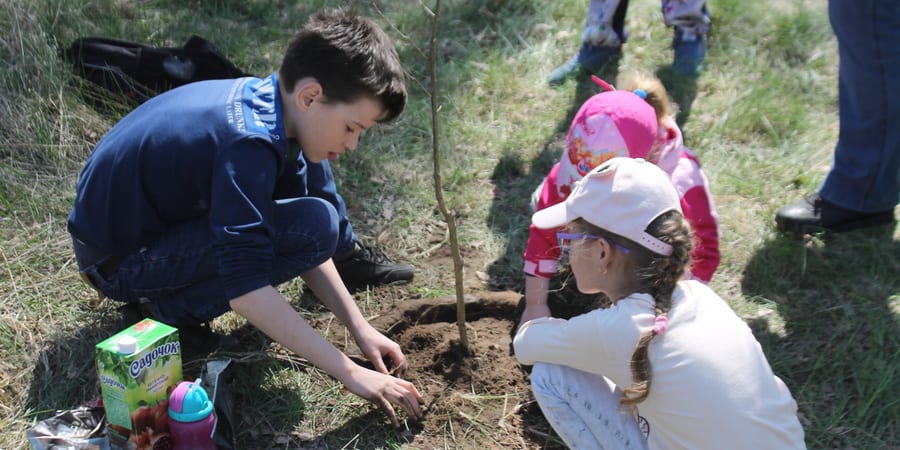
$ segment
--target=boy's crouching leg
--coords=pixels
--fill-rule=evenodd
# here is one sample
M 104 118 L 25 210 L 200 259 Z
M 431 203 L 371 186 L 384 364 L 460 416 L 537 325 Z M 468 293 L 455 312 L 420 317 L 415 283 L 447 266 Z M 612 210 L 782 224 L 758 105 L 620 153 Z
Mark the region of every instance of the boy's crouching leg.
M 333 205 L 326 201 L 315 197 L 305 197 L 275 202 L 276 234 L 274 241 L 276 256 L 272 264 L 270 279 L 275 286 L 296 278 L 301 274 L 320 265 L 332 257 L 336 250 L 338 239 L 338 214 Z

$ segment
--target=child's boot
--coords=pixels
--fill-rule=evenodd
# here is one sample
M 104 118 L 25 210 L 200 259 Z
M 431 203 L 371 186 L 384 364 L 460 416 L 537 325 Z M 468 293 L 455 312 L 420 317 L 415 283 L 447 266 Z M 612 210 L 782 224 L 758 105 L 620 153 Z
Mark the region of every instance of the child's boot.
M 583 43 L 578 53 L 561 65 L 552 71 L 548 78 L 548 83 L 552 86 L 562 85 L 567 79 L 574 77 L 579 77 L 597 73 L 611 58 L 617 55 L 621 52 L 621 46 L 611 47 L 604 47 L 591 45 L 587 43 Z

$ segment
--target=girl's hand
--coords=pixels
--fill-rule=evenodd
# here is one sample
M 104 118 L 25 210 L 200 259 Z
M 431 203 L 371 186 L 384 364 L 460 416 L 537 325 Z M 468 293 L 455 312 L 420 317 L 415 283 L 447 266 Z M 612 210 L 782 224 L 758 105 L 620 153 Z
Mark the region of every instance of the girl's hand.
M 528 321 L 541 317 L 550 317 L 551 313 L 547 304 L 550 280 L 546 278 L 530 275 L 525 277 L 525 307 L 518 325 L 519 328 Z
M 523 312 L 519 323 L 519 327 L 525 323 L 531 320 L 541 317 L 550 317 L 551 313 L 547 304 L 543 303 L 538 304 L 527 305 L 527 303 Z
M 400 426 L 393 405 L 398 405 L 406 412 L 409 417 L 419 420 L 423 414 L 422 405 L 424 400 L 413 384 L 405 380 L 371 370 L 358 365 L 356 370 L 344 384 L 353 393 L 376 404 L 387 414 L 395 428 Z

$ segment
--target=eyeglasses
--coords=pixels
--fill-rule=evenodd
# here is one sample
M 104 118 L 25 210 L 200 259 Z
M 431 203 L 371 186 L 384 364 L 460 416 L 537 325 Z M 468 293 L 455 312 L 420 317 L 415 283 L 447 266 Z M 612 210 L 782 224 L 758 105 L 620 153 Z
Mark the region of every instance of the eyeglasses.
M 572 240 L 597 239 L 604 239 L 610 244 L 616 247 L 624 253 L 627 254 L 631 251 L 629 249 L 612 241 L 612 240 L 596 235 L 586 234 L 570 233 L 559 231 L 556 235 L 559 248 L 563 254 L 568 252 Z

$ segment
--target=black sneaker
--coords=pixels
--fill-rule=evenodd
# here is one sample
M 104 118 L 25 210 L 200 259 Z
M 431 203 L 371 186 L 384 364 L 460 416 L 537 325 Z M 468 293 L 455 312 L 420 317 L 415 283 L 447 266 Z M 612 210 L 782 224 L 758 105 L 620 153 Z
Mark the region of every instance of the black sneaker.
M 354 286 L 374 286 L 393 283 L 411 281 L 414 275 L 414 269 L 410 265 L 393 262 L 377 248 L 365 245 L 356 240 L 353 252 L 339 260 L 335 260 L 335 265 L 342 279 L 346 284 Z

